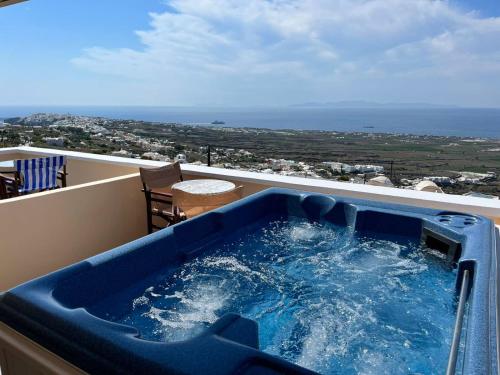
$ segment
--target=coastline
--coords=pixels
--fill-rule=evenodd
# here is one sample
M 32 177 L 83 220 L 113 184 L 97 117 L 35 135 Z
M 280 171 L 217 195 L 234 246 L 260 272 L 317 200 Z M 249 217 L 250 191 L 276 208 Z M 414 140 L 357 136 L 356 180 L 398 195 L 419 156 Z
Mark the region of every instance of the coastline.
M 500 170 L 500 139 L 491 139 L 480 137 L 443 136 L 369 132 L 347 132 L 323 130 L 270 129 L 249 127 L 207 126 L 114 119 L 82 116 L 39 114 L 23 118 L 7 120 L 14 125 L 5 127 L 4 146 L 23 144 L 28 144 L 38 147 L 62 148 L 71 150 L 166 161 L 175 159 L 179 154 L 185 154 L 188 162 L 207 163 L 208 146 L 211 146 L 211 164 L 222 167 L 317 178 L 338 179 L 334 166 L 340 163 L 353 167 L 357 165 L 381 168 L 394 184 L 401 186 L 426 177 L 438 180 L 446 192 L 460 194 L 473 191 L 500 196 L 500 186 L 497 178 L 489 178 L 483 182 L 481 178 L 492 173 L 496 176 Z M 363 183 L 363 177 L 356 172 L 350 172 L 348 180 Z M 458 183 L 460 176 L 466 176 L 467 183 Z
M 215 120 L 225 121 L 224 127 L 237 128 L 257 128 L 273 130 L 285 130 L 359 132 L 370 132 L 393 134 L 474 137 L 500 139 L 500 109 L 490 108 L 346 108 L 232 108 L 225 109 L 213 108 L 168 107 L 112 106 L 26 106 L 12 107 L 0 106 L 0 118 L 19 116 L 27 116 L 33 113 L 69 113 L 79 116 L 97 116 L 127 121 L 131 120 L 148 122 L 185 124 L 191 126 L 206 126 Z

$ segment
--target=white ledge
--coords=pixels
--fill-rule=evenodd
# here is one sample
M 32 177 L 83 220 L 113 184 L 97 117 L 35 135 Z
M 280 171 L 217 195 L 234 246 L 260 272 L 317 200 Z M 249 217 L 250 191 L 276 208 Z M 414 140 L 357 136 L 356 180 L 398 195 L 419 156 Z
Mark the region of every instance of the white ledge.
M 500 200 L 496 200 L 459 195 L 425 192 L 405 189 L 375 186 L 319 179 L 286 176 L 231 169 L 226 169 L 188 164 L 182 164 L 181 168 L 185 173 L 197 176 L 234 180 L 244 183 L 248 183 L 272 187 L 279 187 L 333 194 L 364 199 L 368 199 L 437 209 L 451 211 L 465 212 L 483 215 L 493 218 L 500 219 Z M 0 149 L 0 154 L 16 152 L 24 154 L 55 155 L 64 155 L 71 159 L 92 161 L 134 167 L 158 167 L 166 164 L 165 162 L 153 161 L 71 151 L 29 147 L 17 147 Z
M 496 200 L 458 195 L 417 191 L 414 190 L 358 184 L 319 179 L 286 176 L 253 172 L 189 165 L 182 165 L 183 171 L 202 176 L 213 176 L 264 185 L 271 187 L 281 187 L 301 190 L 321 192 L 365 199 L 370 199 L 395 203 L 406 204 L 451 211 L 459 211 L 485 215 L 491 217 L 500 217 L 500 200 Z
M 0 148 L 0 155 L 14 152 L 31 155 L 34 154 L 45 156 L 63 155 L 70 159 L 79 160 L 94 161 L 104 163 L 127 166 L 138 167 L 143 166 L 148 167 L 161 166 L 168 163 L 163 162 L 140 159 L 127 158 L 123 157 L 106 155 L 64 150 L 23 146 L 18 147 L 4 148 Z

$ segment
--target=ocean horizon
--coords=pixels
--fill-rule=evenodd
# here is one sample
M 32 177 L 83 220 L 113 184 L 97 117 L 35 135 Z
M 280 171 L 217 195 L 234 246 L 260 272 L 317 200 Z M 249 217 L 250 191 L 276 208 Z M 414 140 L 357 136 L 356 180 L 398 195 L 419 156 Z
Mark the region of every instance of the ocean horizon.
M 104 117 L 114 119 L 126 119 L 164 123 L 177 123 L 189 125 L 209 125 L 214 121 L 221 121 L 225 123 L 217 126 L 275 129 L 314 130 L 348 132 L 391 133 L 422 135 L 494 138 L 500 138 L 500 109 L 490 108 L 300 108 L 294 107 L 272 108 L 215 108 L 119 106 L 0 106 L 0 119 L 25 116 L 39 112 Z

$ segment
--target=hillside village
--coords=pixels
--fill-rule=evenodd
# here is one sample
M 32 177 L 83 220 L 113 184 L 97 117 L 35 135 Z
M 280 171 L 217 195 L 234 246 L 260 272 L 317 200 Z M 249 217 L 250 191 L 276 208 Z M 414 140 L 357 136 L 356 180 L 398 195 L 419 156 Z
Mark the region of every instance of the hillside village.
M 130 120 L 117 120 L 95 117 L 40 113 L 20 118 L 11 118 L 0 121 L 0 143 L 3 147 L 23 145 L 66 149 L 118 156 L 164 161 L 178 161 L 182 163 L 205 164 L 209 162 L 208 153 L 210 149 L 210 166 L 246 170 L 264 173 L 311 178 L 323 178 L 347 182 L 383 186 L 394 186 L 407 189 L 464 194 L 498 199 L 500 193 L 497 171 L 500 166 L 500 141 L 496 140 L 384 134 L 270 130 L 266 129 L 206 127 L 170 123 L 162 124 Z M 463 149 L 479 151 L 476 155 L 484 156 L 472 170 L 438 169 L 450 149 L 450 155 Z M 414 155 L 411 145 L 418 151 L 438 147 L 441 158 L 423 156 L 430 161 L 426 165 Z M 322 140 L 327 137 L 331 138 L 330 147 Z M 453 167 L 452 163 L 445 163 L 446 167 Z M 359 148 L 365 154 L 357 155 Z M 396 155 L 392 159 L 384 155 Z M 390 150 L 396 144 L 396 151 Z M 304 142 L 309 146 L 304 150 Z M 346 149 L 342 154 L 340 148 Z

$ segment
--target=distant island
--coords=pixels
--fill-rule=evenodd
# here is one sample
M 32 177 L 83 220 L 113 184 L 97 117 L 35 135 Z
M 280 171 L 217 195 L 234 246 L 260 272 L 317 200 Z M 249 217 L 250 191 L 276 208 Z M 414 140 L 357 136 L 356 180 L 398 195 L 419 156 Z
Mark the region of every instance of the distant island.
M 423 103 L 418 102 L 414 103 L 410 102 L 406 103 L 405 102 L 399 103 L 395 102 L 389 103 L 385 103 L 366 101 L 339 101 L 335 102 L 309 102 L 291 105 L 290 107 L 301 108 L 335 108 L 364 109 L 362 108 L 371 109 L 375 108 L 392 109 L 427 109 L 447 108 L 452 109 L 461 107 L 454 105 L 446 105 Z

